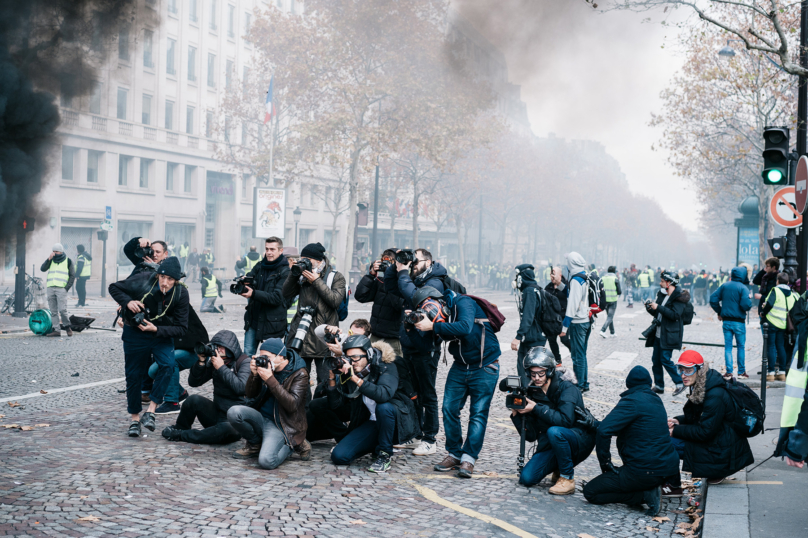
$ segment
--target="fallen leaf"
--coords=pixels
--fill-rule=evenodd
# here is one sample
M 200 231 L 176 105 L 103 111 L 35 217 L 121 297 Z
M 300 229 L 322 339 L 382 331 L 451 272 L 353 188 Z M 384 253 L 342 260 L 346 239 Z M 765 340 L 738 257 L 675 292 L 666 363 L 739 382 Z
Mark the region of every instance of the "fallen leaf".
M 40 392 L 40 394 L 48 394 L 48 392 L 44 390 L 41 389 Z
M 88 498 L 88 496 L 80 496 L 80 499 L 84 499 Z
M 652 517 L 653 521 L 660 522 L 670 521 L 670 519 L 671 518 L 658 516 L 653 518 Z
M 5 416 L 6 415 L 0 414 L 0 418 L 4 418 Z
M 94 516 L 87 516 L 85 517 L 79 518 L 75 521 L 86 521 L 91 522 L 100 521 L 100 518 L 98 518 Z
M 490 471 L 486 471 L 481 474 L 488 476 L 496 476 L 498 475 L 494 472 Z
M 367 523 L 361 520 L 352 520 L 351 519 L 350 524 L 355 525 L 364 525 Z
M 17 424 L 5 424 L 2 426 L 8 429 L 14 429 L 19 428 L 21 427 Z
M 22 405 L 17 402 L 8 402 L 8 405 L 11 407 L 21 407 Z
M 674 403 L 680 404 L 683 402 L 674 400 L 671 402 Z
M 577 538 L 594 538 L 594 537 L 586 533 L 581 533 L 577 535 Z
M 674 530 L 674 534 L 679 534 L 683 535 L 686 534 L 687 531 L 685 529 L 681 528 L 678 528 Z
M 51 425 L 47 424 L 36 424 L 35 427 L 48 427 Z
M 646 526 L 646 530 L 652 532 L 659 532 L 659 528 L 654 527 Z
M 30 426 L 22 426 L 20 429 L 23 431 L 30 431 L 34 430 L 34 427 Z

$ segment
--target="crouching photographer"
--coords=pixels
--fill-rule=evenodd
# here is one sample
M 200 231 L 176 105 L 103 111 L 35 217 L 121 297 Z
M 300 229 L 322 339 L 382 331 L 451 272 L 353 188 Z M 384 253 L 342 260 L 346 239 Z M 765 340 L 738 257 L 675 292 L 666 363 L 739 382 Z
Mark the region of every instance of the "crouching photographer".
M 399 388 L 399 376 L 395 363 L 396 357 L 391 345 L 380 341 L 373 344 L 366 335 L 354 335 L 348 337 L 343 344 L 343 357 L 334 360 L 342 362 L 338 376 L 333 369 L 329 371 L 329 378 L 326 390 L 329 407 L 333 410 L 339 409 L 347 400 L 350 406 L 350 423 L 346 435 L 336 446 L 330 455 L 333 463 L 339 465 L 347 465 L 355 459 L 369 453 L 374 453 L 374 460 L 368 470 L 377 473 L 384 473 L 390 468 L 394 442 L 413 438 L 417 432 L 418 424 L 413 402 Z
M 227 420 L 227 412 L 231 407 L 244 403 L 245 385 L 250 374 L 250 357 L 242 352 L 237 336 L 232 331 L 222 330 L 215 334 L 208 345 L 202 342 L 196 345 L 194 351 L 198 359 L 190 369 L 188 384 L 192 387 L 200 387 L 209 381 L 213 382 L 213 400 L 197 394 L 189 396 L 182 406 L 175 425 L 165 428 L 162 433 L 163 437 L 171 441 L 181 441 L 199 444 L 227 444 L 237 441 L 241 436 Z M 195 419 L 198 419 L 203 429 L 192 429 Z
M 257 456 L 259 466 L 266 469 L 275 469 L 295 452 L 305 461 L 310 460 L 311 446 L 306 439 L 307 426 L 305 408 L 305 396 L 309 391 L 309 376 L 304 362 L 294 350 L 288 349 L 280 338 L 267 339 L 261 346 L 259 355 L 250 362 L 250 375 L 247 381 L 245 394 L 248 399 L 247 404 L 231 407 L 227 414 L 228 421 L 246 440 L 245 447 L 232 455 L 239 460 Z
M 553 484 L 548 493 L 555 495 L 567 495 L 575 493 L 574 467 L 589 456 L 595 445 L 595 435 L 576 424 L 575 408 L 585 409 L 583 399 L 573 372 L 563 367 L 557 367 L 554 355 L 543 347 L 535 347 L 529 351 L 524 361 L 524 367 L 532 382 L 528 388 L 536 387 L 540 390 L 529 391 L 523 409 L 511 409 L 511 417 L 517 429 L 521 430 L 523 416 L 526 441 L 537 442 L 534 455 L 520 472 L 519 484 L 529 487 L 538 484 L 547 474 L 552 473 Z

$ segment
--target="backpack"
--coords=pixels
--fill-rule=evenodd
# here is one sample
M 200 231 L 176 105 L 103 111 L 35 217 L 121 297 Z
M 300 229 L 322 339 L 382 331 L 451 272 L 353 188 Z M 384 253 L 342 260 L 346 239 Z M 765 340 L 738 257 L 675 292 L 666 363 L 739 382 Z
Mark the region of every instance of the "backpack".
M 692 323 L 694 316 L 694 307 L 691 299 L 686 305 L 684 310 L 682 314 L 682 320 L 684 325 L 689 325 Z
M 488 322 L 490 322 L 493 332 L 498 333 L 504 324 L 506 318 L 499 310 L 497 306 L 482 298 L 470 295 L 465 295 L 475 301 L 483 311 L 486 316 Z
M 449 289 L 454 292 L 463 295 L 467 294 L 466 288 L 459 282 L 450 276 L 448 275 L 444 275 L 439 277 L 443 284 L 445 289 Z
M 731 425 L 737 434 L 743 437 L 750 438 L 762 433 L 765 414 L 761 401 L 757 394 L 749 387 L 733 378 L 726 383 L 725 387 L 734 402 L 736 410 L 735 418 Z
M 344 321 L 348 316 L 349 312 L 348 305 L 350 296 L 352 292 L 351 291 L 350 287 L 347 287 L 346 293 L 344 298 L 337 309 L 338 316 L 340 321 Z M 327 277 L 327 285 L 330 290 L 333 284 L 334 277 L 337 272 L 332 270 Z
M 534 288 L 539 300 L 541 312 L 539 319 L 539 324 L 545 336 L 557 336 L 563 331 L 563 319 L 559 299 L 554 295 L 540 288 Z
M 594 279 L 585 273 L 578 273 L 571 278 L 574 279 L 578 279 L 587 289 L 587 296 L 589 307 L 589 316 L 590 318 L 604 310 L 605 303 L 602 299 L 600 289 L 600 284 L 599 279 Z

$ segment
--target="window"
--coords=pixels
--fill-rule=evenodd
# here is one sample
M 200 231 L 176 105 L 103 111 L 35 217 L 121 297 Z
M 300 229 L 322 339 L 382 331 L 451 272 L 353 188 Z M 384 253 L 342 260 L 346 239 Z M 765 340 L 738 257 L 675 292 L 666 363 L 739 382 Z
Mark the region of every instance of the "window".
M 169 38 L 168 41 L 166 63 L 166 73 L 172 75 L 176 74 L 175 62 L 175 58 L 176 40 Z
M 231 120 L 230 116 L 225 116 L 225 120 L 224 131 L 225 140 L 229 142 L 230 140 Z
M 174 102 L 166 100 L 165 105 L 165 129 L 169 130 L 173 130 L 174 105 Z
M 177 9 L 177 0 L 168 0 L 168 12 L 174 14 L 176 14 L 178 10 Z
M 249 93 L 247 88 L 248 86 L 249 74 L 249 68 L 245 66 L 243 67 L 242 90 L 243 97 L 247 97 L 248 93 Z
M 213 115 L 212 111 L 207 111 L 206 114 L 206 126 L 205 135 L 208 139 L 212 137 L 213 120 Z
M 244 12 L 244 36 L 248 35 L 251 29 L 251 13 Z M 248 42 L 248 40 L 245 36 L 244 40 Z
M 226 89 L 230 90 L 232 86 L 232 77 L 234 73 L 234 62 L 231 60 L 226 60 Z
M 118 42 L 118 55 L 119 59 L 129 61 L 129 24 L 122 24 L 119 31 Z
M 184 189 L 183 189 L 185 193 L 192 193 L 192 185 L 193 177 L 196 167 L 187 165 L 185 165 L 184 184 Z
M 117 119 L 126 120 L 127 118 L 127 102 L 128 90 L 119 87 L 117 91 Z
M 103 90 L 100 82 L 97 82 L 91 95 L 89 105 L 89 109 L 90 113 L 95 114 L 101 114 L 101 98 Z
M 248 188 L 251 181 L 251 176 L 245 174 L 243 177 L 241 195 L 242 200 L 248 200 Z
M 233 38 L 235 37 L 235 6 L 231 5 L 228 5 L 228 29 L 227 31 L 228 37 Z
M 194 121 L 195 109 L 191 106 L 187 106 L 186 115 L 186 134 L 194 134 Z
M 305 245 L 311 242 L 311 239 L 315 230 L 307 229 L 299 229 L 298 234 L 299 232 L 298 243 Z
M 197 0 L 189 0 L 189 21 L 195 23 L 198 21 L 197 10 Z
M 166 178 L 166 191 L 170 192 L 174 192 L 174 183 L 175 175 L 178 164 L 169 162 L 167 163 Z
M 152 99 L 150 95 L 143 94 L 142 101 L 142 124 L 147 125 L 151 125 L 150 119 L 151 117 Z
M 249 138 L 248 127 L 247 121 L 243 121 L 241 125 L 241 143 L 243 146 L 247 146 Z
M 101 161 L 102 152 L 98 151 L 90 150 L 88 152 L 88 158 L 87 181 L 89 183 L 99 183 L 99 165 Z
M 118 185 L 122 186 L 126 186 L 128 182 L 128 174 L 129 168 L 133 158 L 128 156 L 119 155 L 119 162 Z
M 62 146 L 62 179 L 66 181 L 72 181 L 74 178 L 75 156 L 77 152 L 76 148 L 66 146 Z
M 276 2 L 276 6 L 280 9 L 282 9 L 283 5 L 283 0 L 277 0 Z
M 309 205 L 313 207 L 317 205 L 317 186 L 315 185 L 311 185 L 309 191 Z
M 63 82 L 61 86 L 60 97 L 60 106 L 67 108 L 73 108 L 73 99 L 72 93 L 68 84 Z
M 211 30 L 215 31 L 217 28 L 216 22 L 217 16 L 217 11 L 216 0 L 210 0 L 210 21 L 209 26 Z
M 196 48 L 192 46 L 189 46 L 188 53 L 188 81 L 196 81 L 196 74 L 195 70 L 196 58 L 195 60 L 196 52 Z
M 143 57 L 143 63 L 145 67 L 152 68 L 154 67 L 153 56 L 153 32 L 150 30 L 144 30 Z
M 215 72 L 215 62 L 216 56 L 212 53 L 208 53 L 207 76 L 207 86 L 215 88 L 215 79 L 216 81 Z
M 154 161 L 150 159 L 140 158 L 140 171 L 139 184 L 140 188 L 148 189 L 149 183 L 150 169 Z

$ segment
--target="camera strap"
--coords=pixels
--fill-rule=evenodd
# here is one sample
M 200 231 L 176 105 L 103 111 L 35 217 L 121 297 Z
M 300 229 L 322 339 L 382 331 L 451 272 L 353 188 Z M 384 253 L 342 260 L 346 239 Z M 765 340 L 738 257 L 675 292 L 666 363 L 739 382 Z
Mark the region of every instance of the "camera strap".
M 163 311 L 153 318 L 149 321 L 155 321 L 165 316 L 173 302 L 174 297 L 176 293 L 176 283 L 172 290 L 171 298 L 169 299 L 169 303 Z M 140 301 L 145 306 L 145 299 L 151 295 L 154 288 L 158 281 L 156 279 L 149 291 L 144 295 Z

